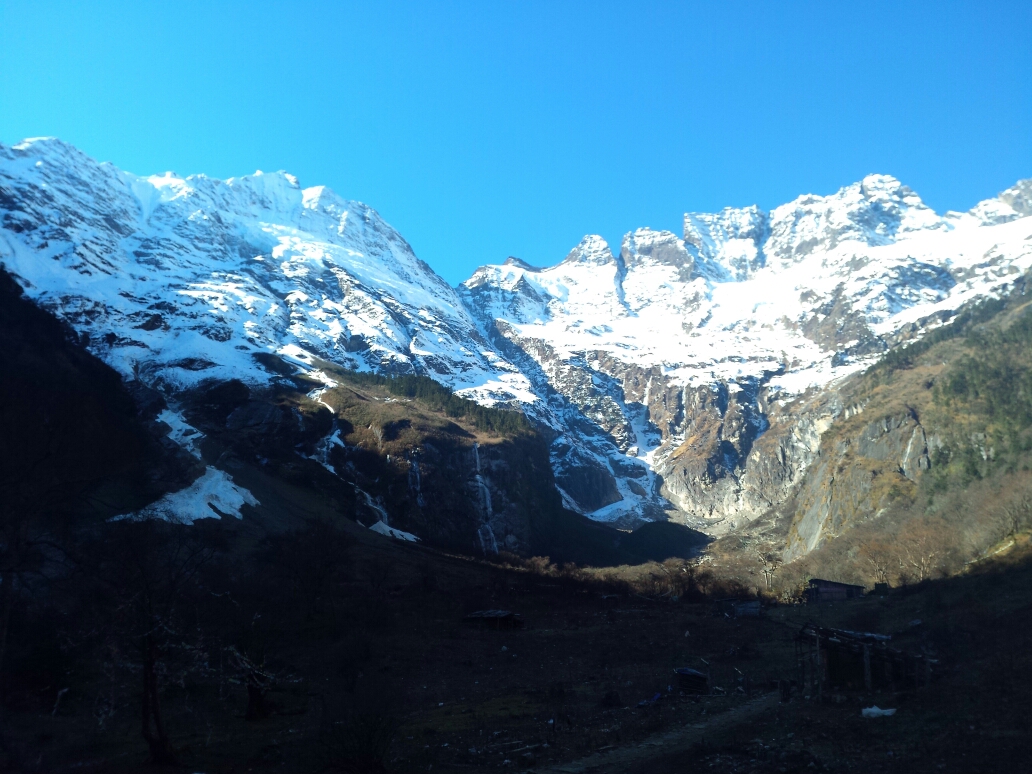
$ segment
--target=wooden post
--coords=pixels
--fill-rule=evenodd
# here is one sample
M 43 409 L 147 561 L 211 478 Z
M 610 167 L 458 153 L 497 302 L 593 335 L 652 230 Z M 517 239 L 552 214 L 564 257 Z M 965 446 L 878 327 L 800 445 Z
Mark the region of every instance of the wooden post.
M 864 673 L 865 688 L 869 693 L 872 688 L 871 661 L 870 658 L 870 644 L 865 643 L 863 647 Z
M 821 702 L 823 698 L 823 683 L 821 667 L 819 630 L 815 628 L 815 643 L 816 647 L 815 666 L 815 673 L 817 684 L 817 689 L 818 701 Z

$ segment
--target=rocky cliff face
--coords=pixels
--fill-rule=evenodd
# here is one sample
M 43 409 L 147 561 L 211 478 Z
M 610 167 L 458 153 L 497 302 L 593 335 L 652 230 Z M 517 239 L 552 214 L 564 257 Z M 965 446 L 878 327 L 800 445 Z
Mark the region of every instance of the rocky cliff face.
M 178 408 L 203 440 L 195 441 L 229 470 L 250 467 L 336 502 L 364 526 L 464 552 L 532 551 L 530 511 L 548 513 L 561 509 L 559 497 L 551 483 L 547 449 L 534 433 L 482 433 L 469 418 L 450 417 L 418 400 L 393 397 L 386 384 L 365 383 L 335 371 L 339 381 L 306 395 L 307 379 L 283 380 L 272 386 L 251 388 L 239 381 L 205 383 L 178 394 Z
M 1002 293 L 1032 262 L 1029 180 L 963 214 L 938 215 L 896 179 L 874 174 L 829 196 L 803 196 L 768 213 L 753 207 L 684 216 L 682 234 L 644 228 L 626 234 L 617 252 L 598 236 L 588 236 L 556 266 L 538 269 L 516 259 L 481 268 L 457 289 L 449 288 L 373 210 L 321 187 L 303 188 L 285 172 L 224 180 L 173 175 L 138 177 L 97 162 L 57 140 L 35 140 L 0 149 L 0 260 L 33 299 L 75 327 L 102 359 L 170 394 L 232 379 L 263 388 L 299 372 L 326 386 L 325 362 L 360 371 L 426 375 L 481 403 L 520 408 L 542 428 L 563 505 L 598 521 L 627 525 L 666 517 L 720 534 L 738 528 L 784 500 L 816 456 L 823 430 L 846 413 L 835 386 L 891 348 L 949 320 L 965 302 Z
M 893 500 L 911 493 L 920 472 L 930 468 L 929 437 L 913 411 L 898 415 L 883 416 L 864 425 L 853 435 L 839 436 L 825 444 L 797 493 L 797 509 L 788 540 L 786 558 L 794 559 L 814 549 L 822 542 L 864 519 L 875 515 Z
M 1032 441 L 1027 432 L 1032 420 L 1028 392 L 1032 310 L 1029 301 L 1032 272 L 1017 279 L 1008 297 L 972 307 L 916 345 L 898 350 L 865 374 L 854 376 L 835 388 L 838 403 L 846 407 L 820 438 L 810 465 L 788 501 L 786 558 L 799 558 L 863 522 L 871 522 L 875 534 L 879 518 L 892 513 L 891 520 L 950 511 L 949 499 L 976 479 L 986 479 L 986 486 L 1003 486 L 997 473 L 1025 469 Z M 959 526 L 943 524 L 957 550 L 970 537 L 957 534 Z M 986 516 L 997 504 L 989 502 L 976 516 Z M 970 514 L 964 512 L 957 522 L 962 524 Z

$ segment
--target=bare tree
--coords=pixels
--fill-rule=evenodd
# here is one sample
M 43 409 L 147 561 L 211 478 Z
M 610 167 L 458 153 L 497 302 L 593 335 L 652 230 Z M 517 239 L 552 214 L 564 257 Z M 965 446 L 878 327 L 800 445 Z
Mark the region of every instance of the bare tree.
M 925 519 L 909 521 L 899 535 L 899 560 L 901 567 L 907 567 L 914 574 L 906 573 L 908 577 L 915 577 L 918 582 L 928 579 L 937 565 L 937 560 L 944 554 L 943 534 Z
M 700 593 L 699 579 L 700 561 L 697 557 L 692 559 L 668 559 L 661 565 L 668 576 L 670 587 L 673 593 L 682 598 L 692 598 Z
M 870 540 L 859 543 L 859 554 L 874 572 L 876 582 L 888 584 L 889 572 L 891 565 L 891 557 L 887 545 L 880 540 Z
M 765 547 L 757 551 L 757 557 L 761 564 L 762 573 L 765 581 L 767 592 L 772 591 L 774 578 L 783 564 L 782 556 L 776 551 L 769 547 Z
M 237 648 L 230 646 L 227 650 L 231 666 L 241 674 L 246 685 L 248 696 L 248 703 L 245 717 L 249 720 L 262 719 L 269 716 L 271 711 L 266 701 L 267 694 L 275 681 L 275 676 L 265 667 L 264 658 L 259 661 L 255 661 L 240 652 Z
M 199 571 L 214 557 L 214 548 L 206 543 L 199 531 L 181 523 L 170 523 L 152 519 L 127 520 L 112 525 L 99 537 L 90 557 L 83 559 L 84 573 L 94 583 L 98 617 L 103 616 L 103 629 L 115 645 L 110 651 L 116 654 L 114 668 L 129 674 L 138 673 L 141 677 L 140 710 L 141 733 L 148 746 L 152 762 L 158 764 L 175 763 L 176 756 L 165 720 L 161 700 L 164 683 L 169 681 L 182 682 L 186 674 L 207 668 L 207 655 L 201 633 L 187 621 L 196 606 L 190 603 L 197 595 L 196 581 Z
M 1009 502 L 998 509 L 998 514 L 1003 522 L 1007 537 L 1012 538 L 1025 529 L 1032 523 L 1032 489 L 1020 493 Z

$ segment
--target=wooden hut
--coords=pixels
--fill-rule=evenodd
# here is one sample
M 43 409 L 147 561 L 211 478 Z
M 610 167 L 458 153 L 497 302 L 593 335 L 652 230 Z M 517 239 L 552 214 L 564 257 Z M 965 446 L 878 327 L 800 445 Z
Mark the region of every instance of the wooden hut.
M 796 637 L 797 656 L 802 683 L 819 695 L 826 689 L 846 691 L 898 690 L 924 686 L 931 680 L 938 662 L 921 654 L 911 654 L 892 648 L 890 635 L 836 629 L 807 623 Z
M 856 585 L 823 579 L 810 579 L 807 591 L 807 600 L 811 603 L 818 603 L 832 601 L 842 601 L 862 597 L 864 593 L 864 586 Z
M 718 616 L 725 616 L 730 618 L 749 617 L 758 617 L 761 612 L 761 606 L 759 600 L 751 600 L 735 598 L 730 598 L 726 599 L 718 600 L 713 603 L 713 615 Z
M 520 614 L 505 610 L 480 610 L 467 615 L 463 620 L 466 624 L 480 628 L 496 630 L 509 630 L 520 629 L 524 628 L 524 622 Z
M 709 675 L 694 669 L 685 667 L 674 670 L 678 685 L 680 691 L 687 694 L 707 694 L 709 691 Z

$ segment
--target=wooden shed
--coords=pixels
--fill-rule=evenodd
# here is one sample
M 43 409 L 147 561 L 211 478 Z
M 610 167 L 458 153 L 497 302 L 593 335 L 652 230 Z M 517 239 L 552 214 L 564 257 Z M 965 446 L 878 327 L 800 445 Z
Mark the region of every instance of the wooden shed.
M 921 654 L 911 654 L 892 648 L 890 635 L 830 628 L 808 623 L 802 628 L 796 639 L 798 665 L 801 673 L 801 682 L 819 695 L 826 689 L 846 691 L 897 690 L 921 687 L 930 681 L 938 661 Z
M 684 693 L 689 694 L 707 694 L 709 691 L 709 675 L 694 669 L 685 667 L 674 670 L 679 689 Z
M 524 628 L 524 622 L 520 614 L 505 610 L 480 610 L 465 616 L 464 622 L 475 627 L 496 630 L 509 630 L 520 629 Z
M 753 600 L 734 598 L 718 600 L 713 603 L 713 614 L 716 616 L 724 616 L 732 618 L 747 617 L 758 617 L 761 612 L 761 606 L 759 600 Z
M 811 603 L 846 600 L 863 597 L 864 593 L 864 586 L 849 584 L 830 580 L 814 578 L 810 580 L 807 590 L 807 600 Z

